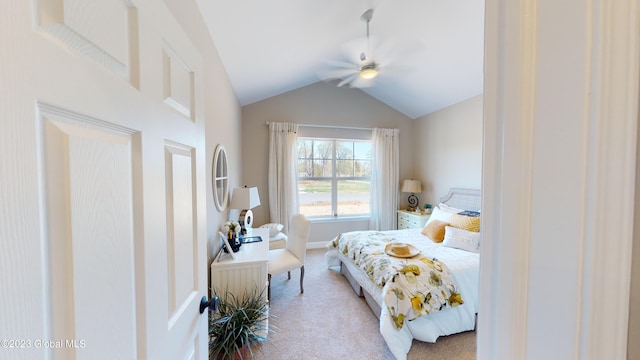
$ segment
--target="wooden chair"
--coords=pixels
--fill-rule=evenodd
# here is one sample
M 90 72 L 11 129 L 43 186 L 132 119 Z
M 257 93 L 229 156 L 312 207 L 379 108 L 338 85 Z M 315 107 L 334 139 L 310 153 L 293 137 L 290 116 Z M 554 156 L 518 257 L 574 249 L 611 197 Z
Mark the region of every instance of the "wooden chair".
M 268 260 L 268 297 L 270 301 L 270 288 L 272 275 L 276 275 L 287 272 L 289 281 L 291 279 L 291 275 L 290 271 L 297 268 L 301 268 L 300 279 L 300 292 L 304 293 L 303 285 L 304 273 L 304 266 L 306 251 L 306 247 L 308 240 L 310 229 L 310 222 L 303 214 L 297 214 L 292 217 L 290 224 L 290 229 L 286 243 L 286 247 L 283 249 L 270 250 Z

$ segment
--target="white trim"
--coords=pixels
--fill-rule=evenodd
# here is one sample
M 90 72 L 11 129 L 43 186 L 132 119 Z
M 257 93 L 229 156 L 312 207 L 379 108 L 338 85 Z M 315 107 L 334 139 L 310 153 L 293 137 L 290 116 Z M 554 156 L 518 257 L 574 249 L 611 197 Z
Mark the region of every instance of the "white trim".
M 374 128 L 356 127 L 341 126 L 331 125 L 309 124 L 298 124 L 299 127 L 306 127 L 321 128 L 340 129 L 359 130 L 363 130 L 372 131 L 373 129 Z M 264 124 L 268 126 L 269 126 L 270 122 L 268 121 Z
M 342 216 L 334 217 L 330 216 L 322 217 L 312 217 L 310 216 L 306 218 L 313 223 L 340 223 L 351 222 L 370 221 L 370 215 L 360 215 L 362 216 L 354 215 L 344 215 Z
M 527 319 L 527 298 L 528 292 L 531 207 L 532 144 L 534 114 L 536 31 L 536 0 L 487 0 L 486 33 L 484 113 L 485 118 L 483 146 L 483 202 L 482 206 L 483 222 L 483 238 L 492 240 L 483 243 L 481 250 L 481 272 L 479 296 L 480 300 L 477 355 L 479 359 L 526 359 Z M 518 239 L 518 241 L 502 241 L 505 239 Z M 505 173 L 505 165 L 510 170 Z
M 586 192 L 584 196 L 586 216 L 583 261 L 582 297 L 584 301 L 580 326 L 583 331 L 579 339 L 579 359 L 627 358 L 628 324 L 634 213 L 635 175 L 637 140 L 639 67 L 640 63 L 640 9 L 636 0 L 618 0 L 614 1 L 593 1 L 592 21 L 593 25 L 592 46 L 592 94 L 589 112 L 589 131 Z M 601 296 L 610 293 L 614 296 Z
M 580 6 L 569 0 L 561 0 L 551 3 L 534 0 L 486 0 L 486 20 L 483 167 L 483 236 L 477 359 L 522 359 L 554 354 L 563 358 L 583 359 L 626 358 L 627 347 L 637 141 L 640 52 L 640 11 L 636 0 L 591 0 Z M 551 323 L 539 320 L 536 315 L 543 305 L 535 302 L 546 289 L 543 279 L 548 275 L 550 288 L 556 290 L 560 285 L 552 282 L 553 272 L 562 269 L 566 258 L 566 273 L 558 274 L 567 287 L 545 316 L 554 318 Z M 552 157 L 554 148 L 561 152 L 565 140 L 568 154 L 558 154 L 559 160 L 577 160 L 560 171 L 576 183 L 555 176 L 545 177 L 557 163 Z M 548 259 L 541 259 L 541 248 L 555 242 L 560 245 Z M 566 230 L 556 216 L 564 212 L 571 215 Z M 552 42 L 554 29 L 562 30 L 557 45 Z M 554 124 L 560 132 L 546 139 Z M 556 194 L 566 195 L 554 204 Z M 563 42 L 571 48 L 561 49 Z M 568 132 L 574 124 L 575 133 Z
M 306 248 L 307 249 L 314 249 L 325 248 L 328 243 L 328 241 L 318 241 L 314 242 L 308 242 Z

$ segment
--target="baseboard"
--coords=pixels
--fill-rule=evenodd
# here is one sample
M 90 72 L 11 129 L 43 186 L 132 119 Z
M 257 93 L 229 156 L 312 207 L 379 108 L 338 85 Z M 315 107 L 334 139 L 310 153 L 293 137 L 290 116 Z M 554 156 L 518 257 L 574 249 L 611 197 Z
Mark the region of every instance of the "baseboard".
M 324 248 L 327 244 L 329 242 L 308 242 L 306 248 L 309 249 L 315 249 Z

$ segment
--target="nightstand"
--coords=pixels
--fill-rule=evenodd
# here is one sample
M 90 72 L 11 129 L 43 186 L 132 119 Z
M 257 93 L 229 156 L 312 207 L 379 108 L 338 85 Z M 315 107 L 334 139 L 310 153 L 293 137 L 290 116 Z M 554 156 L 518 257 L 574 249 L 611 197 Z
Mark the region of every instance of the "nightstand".
M 418 213 L 414 211 L 404 210 L 397 210 L 397 229 L 423 228 L 430 216 L 426 214 L 422 213 Z

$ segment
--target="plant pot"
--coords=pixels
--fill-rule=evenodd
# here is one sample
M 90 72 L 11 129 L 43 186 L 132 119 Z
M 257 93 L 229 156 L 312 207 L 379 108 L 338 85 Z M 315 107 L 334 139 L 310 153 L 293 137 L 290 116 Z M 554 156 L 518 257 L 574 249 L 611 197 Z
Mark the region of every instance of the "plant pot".
M 222 354 L 218 354 L 218 355 L 215 360 L 252 360 L 253 358 L 249 349 L 247 345 L 245 345 L 237 351 L 232 358 L 226 357 Z

